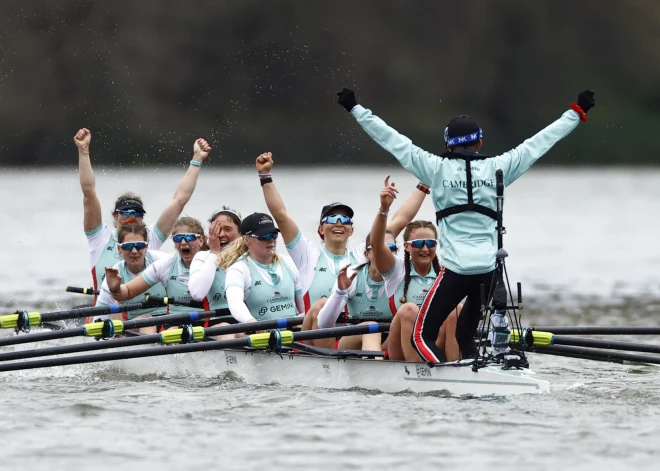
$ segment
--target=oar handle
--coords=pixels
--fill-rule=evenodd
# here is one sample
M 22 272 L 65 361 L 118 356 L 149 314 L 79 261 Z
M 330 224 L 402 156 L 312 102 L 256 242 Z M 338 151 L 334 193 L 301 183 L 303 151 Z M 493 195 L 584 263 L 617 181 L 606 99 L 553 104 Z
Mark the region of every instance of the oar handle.
M 90 295 L 99 295 L 100 293 L 99 291 L 94 289 L 95 288 L 89 288 L 71 287 L 67 286 L 65 291 L 68 292 L 81 294 Z

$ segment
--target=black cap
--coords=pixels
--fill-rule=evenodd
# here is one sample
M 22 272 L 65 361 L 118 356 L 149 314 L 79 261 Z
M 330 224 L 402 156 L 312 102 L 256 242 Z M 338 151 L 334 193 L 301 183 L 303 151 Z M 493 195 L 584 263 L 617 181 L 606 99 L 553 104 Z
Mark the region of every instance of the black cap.
M 272 218 L 268 214 L 262 213 L 254 213 L 244 218 L 240 225 L 240 233 L 244 235 L 249 235 L 262 236 L 272 232 L 280 232 L 280 230 L 276 227 Z
M 468 116 L 462 115 L 451 118 L 445 130 L 445 141 L 449 147 L 453 146 L 466 144 L 477 141 L 482 138 L 482 131 L 477 121 Z
M 142 203 L 138 200 L 134 198 L 123 198 L 116 202 L 115 211 L 122 210 L 133 210 L 138 211 L 144 214 L 147 214 L 143 207 Z
M 322 208 L 320 220 L 321 220 L 325 217 L 330 214 L 337 209 L 341 209 L 345 211 L 347 215 L 351 218 L 353 218 L 354 214 L 353 210 L 348 206 L 339 202 L 335 202 L 325 206 Z

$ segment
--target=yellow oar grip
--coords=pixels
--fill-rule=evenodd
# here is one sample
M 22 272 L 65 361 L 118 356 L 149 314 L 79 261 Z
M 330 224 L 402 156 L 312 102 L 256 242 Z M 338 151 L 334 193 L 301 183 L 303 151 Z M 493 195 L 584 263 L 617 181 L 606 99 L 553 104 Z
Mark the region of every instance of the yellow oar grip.
M 513 343 L 520 343 L 524 340 L 530 340 L 521 338 L 527 333 L 527 334 L 531 333 L 533 341 L 532 341 L 531 345 L 538 346 L 546 346 L 553 345 L 554 334 L 550 332 L 536 331 L 535 330 L 529 331 L 522 331 L 522 332 L 518 329 L 512 329 L 510 336 L 510 341 Z
M 266 333 L 251 334 L 248 338 L 249 346 L 256 348 L 264 348 L 268 346 L 270 337 L 270 332 Z M 279 331 L 281 336 L 281 345 L 290 345 L 294 340 L 292 331 L 284 330 Z
M 169 344 L 182 343 L 182 337 L 183 329 L 179 328 L 180 329 L 172 329 L 163 331 L 160 335 L 162 344 Z M 202 326 L 193 327 L 193 337 L 195 342 L 202 341 L 205 337 L 205 330 Z
M 103 325 L 104 327 L 104 322 L 92 322 L 85 325 L 85 336 L 89 336 L 98 337 L 102 335 Z M 123 332 L 124 326 L 123 322 L 120 320 L 113 320 L 114 329 L 114 333 L 118 334 Z
M 0 316 L 0 328 L 5 329 L 12 328 L 16 328 L 18 323 L 19 314 L 8 314 Z M 41 322 L 41 314 L 38 312 L 28 312 L 29 321 L 31 326 L 39 325 Z

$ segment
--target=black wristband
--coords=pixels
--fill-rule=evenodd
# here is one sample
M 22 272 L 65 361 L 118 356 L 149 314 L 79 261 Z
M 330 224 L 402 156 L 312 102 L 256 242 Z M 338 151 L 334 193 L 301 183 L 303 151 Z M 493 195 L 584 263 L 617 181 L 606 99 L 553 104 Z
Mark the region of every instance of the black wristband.
M 429 187 L 426 186 L 421 183 L 417 183 L 419 184 L 415 187 L 418 189 L 423 192 L 427 194 L 430 194 L 430 190 Z
M 262 187 L 266 184 L 268 183 L 272 183 L 273 182 L 272 177 L 265 177 L 267 178 L 262 178 L 260 179 L 260 183 Z

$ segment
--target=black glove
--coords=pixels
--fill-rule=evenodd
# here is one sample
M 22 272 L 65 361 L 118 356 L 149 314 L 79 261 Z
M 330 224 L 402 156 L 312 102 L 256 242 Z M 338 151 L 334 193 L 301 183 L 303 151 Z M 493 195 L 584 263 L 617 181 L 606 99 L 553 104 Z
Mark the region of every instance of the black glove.
M 594 91 L 592 90 L 585 90 L 578 95 L 577 104 L 582 110 L 586 113 L 595 106 Z
M 343 91 L 337 93 L 338 97 L 338 103 L 342 106 L 349 112 L 357 105 L 355 94 L 352 90 L 343 87 Z

